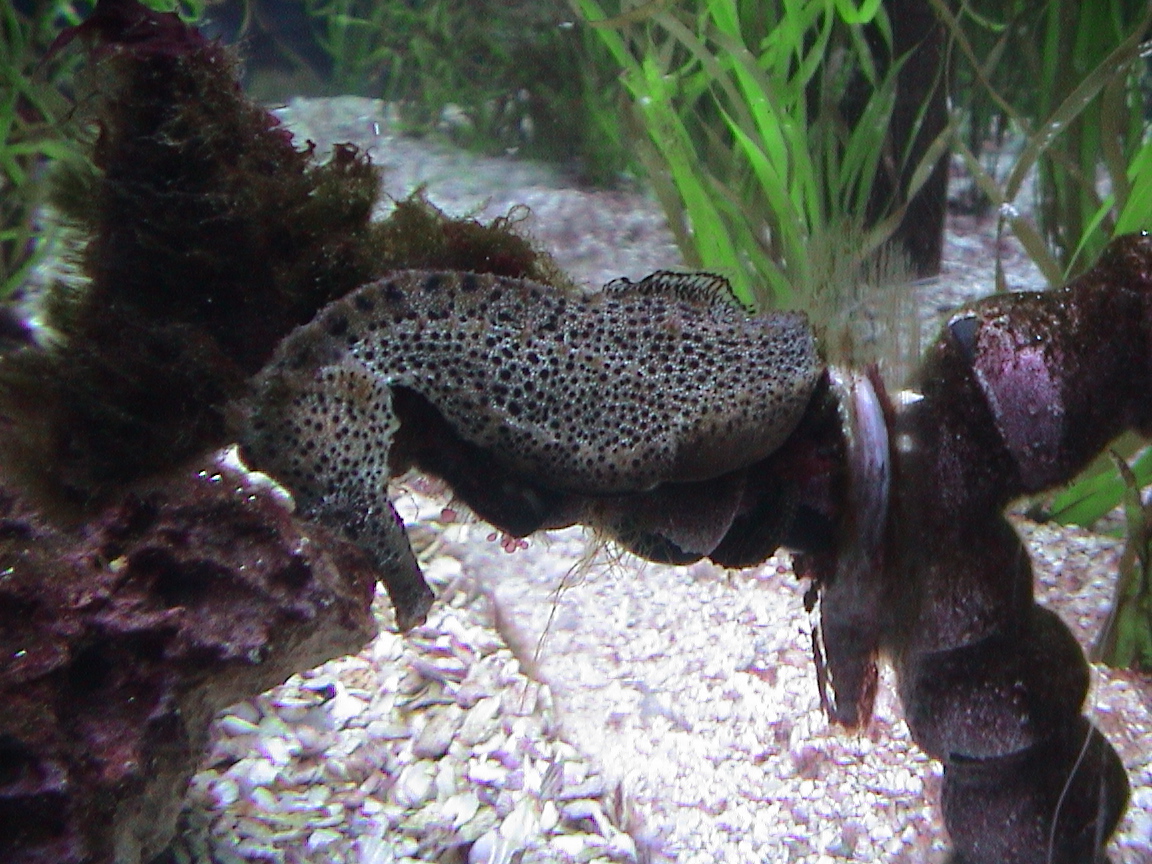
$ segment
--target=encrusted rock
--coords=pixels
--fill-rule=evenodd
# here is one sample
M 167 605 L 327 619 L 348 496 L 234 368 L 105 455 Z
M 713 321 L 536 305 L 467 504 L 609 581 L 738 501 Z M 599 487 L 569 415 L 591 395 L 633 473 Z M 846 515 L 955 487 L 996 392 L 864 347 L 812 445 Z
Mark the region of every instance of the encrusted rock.
M 142 486 L 110 502 L 86 522 L 67 529 L 55 525 L 10 491 L 0 489 L 0 664 L 0 838 L 0 859 L 9 864 L 25 862 L 132 864 L 160 853 L 171 839 L 184 792 L 204 748 L 209 721 L 219 709 L 280 682 L 295 671 L 359 649 L 376 631 L 370 609 L 375 579 L 363 552 L 320 529 L 300 523 L 269 488 L 221 461 Z M 273 779 L 267 772 L 244 779 L 220 778 L 211 793 L 222 805 Z M 260 729 L 246 717 L 229 718 L 231 733 L 250 738 Z

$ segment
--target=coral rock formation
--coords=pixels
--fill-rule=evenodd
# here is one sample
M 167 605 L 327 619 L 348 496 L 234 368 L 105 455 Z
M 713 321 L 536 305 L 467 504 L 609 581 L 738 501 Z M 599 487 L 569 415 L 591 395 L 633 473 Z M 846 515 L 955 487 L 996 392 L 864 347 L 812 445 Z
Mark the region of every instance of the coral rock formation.
M 0 672 L 0 859 L 9 864 L 90 864 L 115 861 L 124 864 L 150 860 L 170 843 L 186 785 L 200 759 L 212 715 L 227 705 L 278 683 L 296 671 L 359 649 L 376 631 L 370 608 L 376 576 L 360 550 L 296 519 L 267 486 L 232 468 L 207 462 L 205 467 L 135 488 L 104 508 L 90 521 L 68 531 L 53 526 L 9 491 L 0 490 Z

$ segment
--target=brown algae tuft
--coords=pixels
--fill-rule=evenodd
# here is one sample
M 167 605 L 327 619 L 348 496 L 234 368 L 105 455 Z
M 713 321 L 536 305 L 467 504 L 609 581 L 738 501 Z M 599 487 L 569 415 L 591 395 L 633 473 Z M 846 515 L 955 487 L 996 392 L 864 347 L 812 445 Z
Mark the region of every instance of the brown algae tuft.
M 281 123 L 246 97 L 238 86 L 236 54 L 170 15 L 150 11 L 131 0 L 101 0 L 88 21 L 64 32 L 52 51 L 68 50 L 81 42 L 90 54 L 84 82 L 91 94 L 77 103 L 94 132 L 89 175 L 73 172 L 59 183 L 58 205 L 88 238 L 83 255 L 83 286 L 58 286 L 46 304 L 52 340 L 0 356 L 0 449 L 7 474 L 52 503 L 84 504 L 132 480 L 174 467 L 228 441 L 227 404 L 244 393 L 247 379 L 266 363 L 279 341 L 327 303 L 399 266 L 461 267 L 559 282 L 558 270 L 513 232 L 509 218 L 484 226 L 472 220 L 452 220 L 413 197 L 383 224 L 370 221 L 379 193 L 379 169 L 352 145 L 338 145 L 327 163 L 316 165 L 311 142 L 301 150 Z

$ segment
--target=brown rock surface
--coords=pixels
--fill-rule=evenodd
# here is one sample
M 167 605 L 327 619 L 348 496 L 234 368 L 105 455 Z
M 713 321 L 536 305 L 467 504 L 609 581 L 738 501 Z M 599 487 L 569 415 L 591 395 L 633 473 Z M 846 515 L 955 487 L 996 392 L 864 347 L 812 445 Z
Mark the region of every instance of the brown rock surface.
M 219 460 L 131 490 L 97 511 L 90 521 L 68 528 L 57 527 L 9 490 L 0 489 L 0 817 L 0 859 L 9 864 L 146 861 L 168 845 L 188 781 L 202 753 L 210 720 L 221 708 L 273 686 L 297 671 L 357 650 L 376 633 L 370 607 L 376 579 L 364 555 L 353 546 L 296 519 L 268 484 Z

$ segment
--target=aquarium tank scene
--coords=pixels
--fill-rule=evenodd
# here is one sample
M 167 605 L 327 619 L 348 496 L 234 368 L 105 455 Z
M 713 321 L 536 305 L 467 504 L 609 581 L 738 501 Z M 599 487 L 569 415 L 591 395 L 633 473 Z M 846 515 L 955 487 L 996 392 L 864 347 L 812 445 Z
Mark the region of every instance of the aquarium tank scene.
M 0 863 L 24 864 L 1149 864 L 1152 850 L 1152 3 L 1147 0 L 7 0 L 0 20 Z

